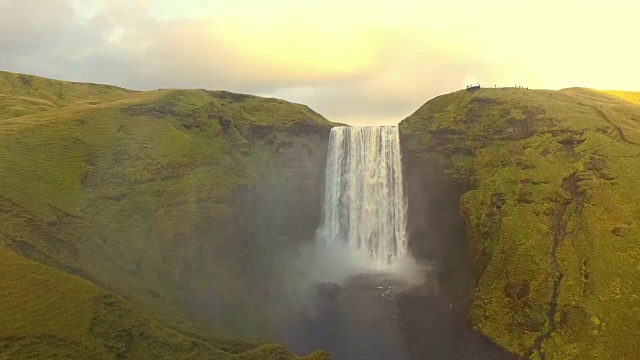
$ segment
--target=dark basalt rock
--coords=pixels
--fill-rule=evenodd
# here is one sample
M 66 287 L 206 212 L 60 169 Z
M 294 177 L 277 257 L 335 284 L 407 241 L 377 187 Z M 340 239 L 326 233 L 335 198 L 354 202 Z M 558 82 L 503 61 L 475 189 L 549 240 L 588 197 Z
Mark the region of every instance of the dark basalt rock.
M 336 283 L 332 282 L 321 282 L 316 285 L 317 294 L 321 297 L 326 298 L 334 298 L 338 296 L 343 290 L 341 286 Z

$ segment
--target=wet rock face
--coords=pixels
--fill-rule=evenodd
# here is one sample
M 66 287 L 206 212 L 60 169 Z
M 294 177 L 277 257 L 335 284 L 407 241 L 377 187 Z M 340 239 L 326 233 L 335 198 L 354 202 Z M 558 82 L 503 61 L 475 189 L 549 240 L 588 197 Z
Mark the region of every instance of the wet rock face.
M 341 286 L 336 283 L 332 282 L 321 282 L 316 285 L 316 290 L 319 297 L 324 298 L 335 298 L 341 294 L 343 290 Z
M 275 145 L 277 158 L 274 167 L 264 175 L 261 185 L 255 188 L 254 195 L 255 223 L 259 241 L 271 247 L 275 241 L 274 237 L 287 238 L 296 242 L 312 241 L 321 216 L 321 206 L 329 129 L 316 128 L 313 132 L 301 135 L 296 134 L 297 128 L 282 137 Z
M 408 200 L 407 228 L 409 249 L 417 260 L 429 265 L 432 272 L 427 274 L 428 281 L 424 284 L 397 295 L 397 303 L 400 323 L 407 349 L 414 359 L 514 359 L 511 355 L 500 349 L 470 328 L 467 318 L 473 281 L 472 268 L 466 229 L 459 212 L 459 199 L 469 188 L 468 184 L 447 179 L 444 168 L 436 155 L 418 152 L 407 146 L 407 137 L 401 137 L 403 169 L 406 196 Z M 497 214 L 505 202 L 504 196 L 497 194 L 491 200 L 493 212 Z M 447 140 L 433 136 L 434 142 Z
M 282 286 L 286 283 L 283 259 L 288 259 L 287 250 L 304 243 L 312 242 L 321 216 L 321 203 L 329 128 L 318 127 L 300 134 L 296 126 L 270 135 L 275 139 L 271 143 L 255 137 L 249 140 L 262 144 L 267 144 L 273 153 L 267 158 L 270 163 L 264 166 L 264 172 L 260 174 L 260 181 L 239 190 L 231 205 L 237 215 L 223 223 L 214 222 L 211 218 L 202 218 L 200 238 L 206 239 L 208 234 L 215 234 L 222 238 L 234 239 L 232 245 L 225 245 L 226 252 L 220 251 L 220 245 L 211 246 L 207 243 L 199 245 L 204 251 L 196 251 L 187 262 L 199 264 L 201 269 L 206 269 L 206 264 L 215 258 L 217 262 L 224 262 L 228 253 L 246 252 L 245 258 L 236 269 L 240 271 L 236 280 L 248 284 L 249 302 L 241 304 L 237 299 L 231 304 L 220 305 L 216 308 L 234 309 L 239 315 L 249 307 L 263 313 L 268 313 L 266 299 L 283 292 Z M 222 304 L 219 292 L 201 291 L 199 300 L 189 306 L 203 319 L 203 313 L 211 314 L 212 304 Z M 335 297 L 342 289 L 335 283 L 339 290 L 323 285 L 327 297 Z M 221 310 L 210 316 L 210 323 L 218 323 Z M 201 278 L 209 276 L 204 270 L 192 276 Z
M 408 360 L 412 358 L 408 353 L 398 319 L 398 309 L 392 295 L 397 295 L 400 288 L 407 286 L 388 274 L 361 274 L 344 280 L 343 287 L 333 282 L 317 282 L 318 293 L 313 296 L 313 310 L 294 313 L 286 318 L 286 323 L 280 331 L 279 341 L 296 352 L 303 354 L 319 348 L 329 351 L 333 360 Z M 386 295 L 380 296 L 390 288 L 394 289 Z M 428 359 L 421 357 L 414 357 L 414 359 Z
M 638 333 L 637 299 L 621 300 L 639 286 L 638 277 L 629 276 L 636 271 L 637 246 L 630 235 L 638 233 L 635 219 L 640 218 L 637 196 L 640 191 L 636 164 L 640 153 L 636 119 L 640 107 L 602 92 L 584 89 L 567 89 L 556 92 L 513 89 L 481 89 L 472 93 L 460 91 L 433 99 L 399 124 L 409 211 L 409 245 L 414 253 L 435 260 L 440 284 L 461 284 L 447 265 L 458 254 L 452 244 L 465 244 L 449 230 L 457 228 L 450 208 L 458 205 L 466 227 L 469 256 L 458 264 L 472 264 L 471 289 L 473 293 L 470 309 L 465 314 L 473 327 L 509 351 L 523 358 L 558 359 L 581 358 L 623 358 L 637 352 L 639 338 L 625 334 Z M 602 320 L 597 314 L 623 314 L 607 318 L 608 329 L 620 329 L 615 333 L 598 330 Z M 469 184 L 470 188 L 456 198 L 451 190 L 456 182 Z M 470 287 L 462 287 L 465 298 Z

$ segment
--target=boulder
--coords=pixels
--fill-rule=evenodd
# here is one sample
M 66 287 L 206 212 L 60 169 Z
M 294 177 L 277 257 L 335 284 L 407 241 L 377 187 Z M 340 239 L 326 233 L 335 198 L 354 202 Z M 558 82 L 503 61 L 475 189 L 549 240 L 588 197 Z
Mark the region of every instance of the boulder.
M 321 297 L 328 298 L 334 298 L 338 296 L 343 290 L 341 286 L 334 282 L 326 281 L 328 282 L 321 282 L 316 285 L 317 294 Z

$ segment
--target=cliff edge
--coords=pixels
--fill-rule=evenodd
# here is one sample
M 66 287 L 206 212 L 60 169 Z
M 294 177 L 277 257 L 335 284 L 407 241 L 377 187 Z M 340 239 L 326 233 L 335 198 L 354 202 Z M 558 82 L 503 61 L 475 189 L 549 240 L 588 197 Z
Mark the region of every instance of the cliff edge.
M 469 319 L 473 327 L 509 351 L 525 358 L 570 359 L 612 359 L 631 358 L 640 351 L 640 342 L 636 335 L 640 329 L 640 300 L 636 289 L 640 288 L 640 200 L 640 110 L 637 93 L 600 91 L 578 88 L 555 91 L 506 88 L 456 92 L 434 98 L 400 123 L 405 171 L 415 187 L 426 188 L 431 184 L 449 192 L 454 203 L 438 202 L 444 208 L 458 208 L 465 224 L 472 269 L 469 284 L 471 295 Z M 409 230 L 420 233 L 427 215 L 418 215 L 409 221 Z M 413 248 L 420 248 L 418 237 L 413 239 Z M 412 200 L 410 191 L 409 208 L 419 200 Z

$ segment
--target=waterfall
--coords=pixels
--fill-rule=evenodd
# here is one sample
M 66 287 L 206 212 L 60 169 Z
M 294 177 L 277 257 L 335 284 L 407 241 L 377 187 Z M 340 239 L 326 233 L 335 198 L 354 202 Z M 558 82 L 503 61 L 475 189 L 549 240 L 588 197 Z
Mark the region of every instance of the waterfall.
M 324 243 L 347 242 L 351 248 L 365 252 L 378 265 L 391 265 L 395 259 L 403 257 L 407 254 L 406 223 L 406 203 L 403 192 L 398 126 L 380 126 L 378 127 L 336 127 L 331 130 L 328 150 L 322 222 L 317 234 L 317 241 Z

